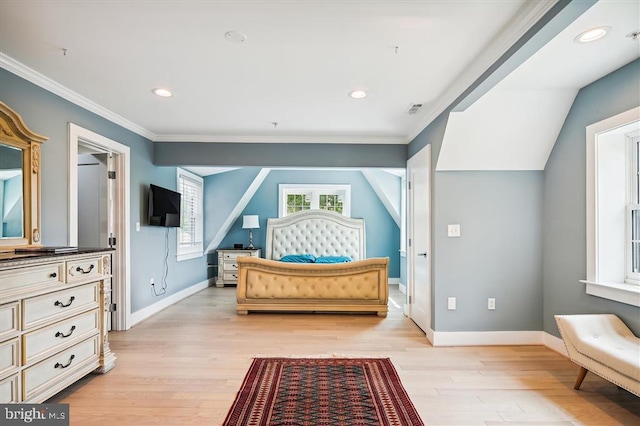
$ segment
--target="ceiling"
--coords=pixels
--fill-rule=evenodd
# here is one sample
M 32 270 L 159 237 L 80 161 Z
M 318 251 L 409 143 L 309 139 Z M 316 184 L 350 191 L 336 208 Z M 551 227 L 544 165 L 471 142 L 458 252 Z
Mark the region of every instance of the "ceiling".
M 510 44 L 521 34 L 531 17 L 545 12 L 554 1 L 527 2 L 523 0 L 497 1 L 275 1 L 97 1 L 1 0 L 0 5 L 0 45 L 4 68 L 24 66 L 72 92 L 71 97 L 86 99 L 107 116 L 156 141 L 244 141 L 406 143 L 455 97 L 446 91 L 460 82 L 460 77 L 480 55 L 499 40 Z M 230 30 L 246 34 L 246 42 L 229 42 L 224 35 Z M 170 98 L 160 98 L 150 92 L 155 87 L 166 87 L 175 94 Z M 347 94 L 356 88 L 368 91 L 365 99 L 352 99 Z M 409 116 L 407 109 L 415 103 L 424 105 L 419 113 Z
M 560 131 L 579 89 L 612 72 L 640 56 L 640 37 L 636 41 L 627 35 L 640 29 L 640 1 L 601 0 L 587 10 L 552 39 L 473 103 L 464 108 L 457 108 L 450 114 L 436 170 L 543 170 Z M 579 44 L 573 40 L 582 32 L 599 26 L 608 26 L 612 29 L 604 38 L 588 44 Z
M 553 0 L 495 0 L 298 1 L 142 1 L 1 0 L 0 5 L 0 65 L 72 101 L 154 141 L 241 142 L 408 143 L 460 95 L 557 2 Z M 455 162 L 469 147 L 469 133 L 455 134 L 454 120 L 469 128 L 485 118 L 515 110 L 504 102 L 509 92 L 527 93 L 539 115 L 541 106 L 561 104 L 566 111 L 578 89 L 640 55 L 639 47 L 615 50 L 608 44 L 589 56 L 574 54 L 579 46 L 572 42 L 576 29 L 591 25 L 612 25 L 615 43 L 634 45 L 623 35 L 640 27 L 637 0 L 603 0 L 583 15 L 565 33 L 561 42 L 552 41 L 484 96 L 454 113 L 442 153 L 453 164 L 443 169 L 474 168 L 473 164 Z M 600 19 L 600 7 L 623 10 L 615 15 L 624 25 Z M 538 97 L 539 93 L 554 90 L 564 92 L 563 101 Z M 224 35 L 231 30 L 246 35 L 245 42 L 231 42 Z M 160 98 L 150 91 L 159 86 L 173 91 L 171 98 Z M 363 99 L 352 99 L 347 94 L 354 89 L 364 89 L 369 95 Z M 415 115 L 407 112 L 413 103 L 424 105 Z M 547 142 L 538 156 L 546 162 Z M 594 60 L 602 53 L 607 60 Z

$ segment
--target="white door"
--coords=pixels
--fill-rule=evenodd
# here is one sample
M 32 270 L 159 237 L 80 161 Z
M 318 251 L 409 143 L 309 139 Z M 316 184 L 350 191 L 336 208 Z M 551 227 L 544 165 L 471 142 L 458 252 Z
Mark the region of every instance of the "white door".
M 431 227 L 430 205 L 431 193 L 430 171 L 431 163 L 431 145 L 427 145 L 407 161 L 407 172 L 409 189 L 408 194 L 409 207 L 408 211 L 409 233 L 408 260 L 408 276 L 409 280 L 408 291 L 408 313 L 410 318 L 426 333 L 431 329 L 431 235 L 430 231 Z
M 112 324 L 114 330 L 127 330 L 130 326 L 130 254 L 128 249 L 130 238 L 130 149 L 131 148 L 69 122 L 69 156 L 70 160 L 69 181 L 69 245 L 78 245 L 78 224 L 81 211 L 78 200 L 78 154 L 83 152 L 102 153 L 107 153 L 107 170 L 109 177 L 105 191 L 107 203 L 105 207 L 107 245 L 116 248 L 112 255 L 111 271 L 112 275 L 112 288 L 111 301 L 115 307 L 115 311 L 112 316 Z M 109 172 L 115 172 L 114 176 Z
M 108 211 L 109 203 L 107 189 L 108 185 L 107 172 L 107 154 L 94 152 L 78 155 L 78 211 L 78 237 L 77 246 L 82 247 L 107 247 L 108 241 Z

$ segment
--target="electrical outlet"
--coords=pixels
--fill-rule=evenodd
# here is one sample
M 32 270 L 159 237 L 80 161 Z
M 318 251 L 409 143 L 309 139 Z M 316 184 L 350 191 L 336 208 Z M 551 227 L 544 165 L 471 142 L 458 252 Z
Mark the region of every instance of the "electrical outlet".
M 495 298 L 488 298 L 488 310 L 495 310 Z
M 150 283 L 153 287 L 154 283 L 154 278 L 151 278 L 150 281 Z
M 448 237 L 459 237 L 461 236 L 460 225 L 458 224 L 449 224 L 447 229 L 447 233 Z
M 448 300 L 447 309 L 450 310 L 456 310 L 456 298 L 454 297 L 449 297 Z

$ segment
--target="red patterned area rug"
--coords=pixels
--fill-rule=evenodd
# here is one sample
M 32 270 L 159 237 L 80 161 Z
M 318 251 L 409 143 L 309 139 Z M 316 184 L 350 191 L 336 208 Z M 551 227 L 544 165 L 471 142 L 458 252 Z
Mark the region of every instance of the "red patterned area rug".
M 417 426 L 424 425 L 400 381 L 397 373 L 389 359 L 300 358 L 256 358 L 252 363 L 234 403 L 225 419 L 224 426 L 300 426 L 304 425 L 323 426 L 347 425 L 352 426 Z

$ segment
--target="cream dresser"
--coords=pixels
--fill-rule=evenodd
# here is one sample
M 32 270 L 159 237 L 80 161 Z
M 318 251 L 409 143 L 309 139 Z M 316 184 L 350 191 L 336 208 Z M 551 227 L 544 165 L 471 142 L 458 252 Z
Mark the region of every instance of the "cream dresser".
M 230 249 L 217 249 L 218 259 L 218 273 L 216 281 L 216 287 L 222 287 L 226 284 L 230 284 L 237 285 L 238 277 L 238 268 L 236 259 L 241 256 L 247 256 L 260 257 L 260 248 L 252 249 Z
M 41 403 L 91 372 L 105 373 L 114 367 L 116 356 L 110 351 L 108 339 L 108 321 L 111 302 L 111 250 L 97 249 L 80 249 L 76 252 L 60 254 L 30 253 L 26 254 L 0 253 L 0 403 L 18 402 Z

